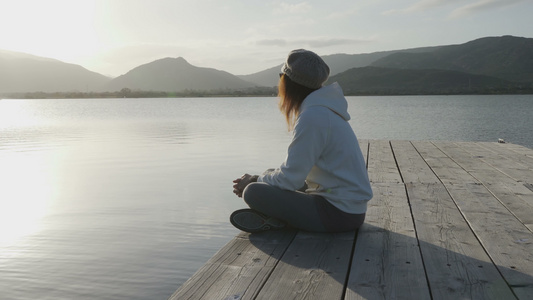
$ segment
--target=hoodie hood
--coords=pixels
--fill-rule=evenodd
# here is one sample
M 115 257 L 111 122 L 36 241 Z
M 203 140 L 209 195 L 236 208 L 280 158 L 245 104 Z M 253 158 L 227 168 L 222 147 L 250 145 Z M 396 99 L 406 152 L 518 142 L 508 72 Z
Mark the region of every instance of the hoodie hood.
M 339 84 L 335 82 L 331 85 L 325 86 L 315 91 L 308 95 L 302 104 L 300 110 L 302 112 L 309 107 L 314 106 L 323 106 L 328 108 L 340 116 L 347 121 L 350 120 L 350 116 L 347 110 L 348 106 L 347 102 L 343 93 L 342 89 Z

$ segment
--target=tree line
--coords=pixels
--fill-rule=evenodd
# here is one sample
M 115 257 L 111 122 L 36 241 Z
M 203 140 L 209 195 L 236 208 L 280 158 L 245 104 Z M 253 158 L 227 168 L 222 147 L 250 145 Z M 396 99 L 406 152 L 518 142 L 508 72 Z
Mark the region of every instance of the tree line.
M 208 90 L 199 90 L 187 89 L 180 91 L 171 92 L 163 91 L 153 91 L 133 90 L 128 88 L 124 88 L 119 91 L 111 92 L 81 92 L 77 91 L 69 92 L 36 92 L 14 93 L 6 93 L 0 96 L 4 98 L 19 99 L 80 99 L 103 98 L 178 98 L 201 97 L 233 97 L 256 96 L 273 96 L 277 95 L 277 87 L 255 87 L 241 90 L 224 89 Z
M 213 90 L 197 90 L 189 89 L 173 92 L 132 90 L 128 88 L 124 88 L 119 91 L 111 92 L 55 92 L 51 93 L 43 92 L 11 93 L 0 94 L 0 98 L 17 99 L 80 99 L 103 98 L 184 98 L 207 97 L 255 97 L 264 96 L 268 97 L 277 95 L 277 87 L 255 87 L 242 90 L 223 89 Z M 533 85 L 520 85 L 522 86 L 500 87 L 454 88 L 429 89 L 427 88 L 368 88 L 355 88 L 350 86 L 344 87 L 345 96 L 368 96 L 399 95 L 466 95 L 515 94 L 533 94 Z

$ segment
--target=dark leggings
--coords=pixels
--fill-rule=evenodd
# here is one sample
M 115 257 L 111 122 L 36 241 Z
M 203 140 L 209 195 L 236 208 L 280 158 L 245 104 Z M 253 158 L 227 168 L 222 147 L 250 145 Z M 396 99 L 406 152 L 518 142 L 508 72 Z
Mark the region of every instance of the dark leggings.
M 365 214 L 352 214 L 346 213 L 338 209 L 321 196 L 313 195 L 297 191 L 293 191 L 283 190 L 265 183 L 251 183 L 245 189 L 242 196 L 249 207 L 268 216 L 284 221 L 292 227 L 308 231 L 319 232 L 339 232 L 352 231 L 360 227 L 364 223 Z

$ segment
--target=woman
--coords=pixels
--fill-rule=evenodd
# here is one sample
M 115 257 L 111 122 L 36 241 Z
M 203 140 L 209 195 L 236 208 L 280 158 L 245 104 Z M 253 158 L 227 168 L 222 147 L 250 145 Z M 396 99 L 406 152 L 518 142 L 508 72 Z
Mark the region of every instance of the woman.
M 308 50 L 300 49 L 290 52 L 280 74 L 279 89 L 280 109 L 286 117 L 289 129 L 293 131 L 293 139 L 289 146 L 286 159 L 280 167 L 259 176 L 246 174 L 234 181 L 233 192 L 238 196 L 243 198 L 250 208 L 235 211 L 230 218 L 232 224 L 243 231 L 252 232 L 283 228 L 288 225 L 303 230 L 319 232 L 335 232 L 352 231 L 363 225 L 368 201 L 373 197 L 363 157 L 356 137 L 348 121 L 350 117 L 347 111 L 347 102 L 339 85 L 335 83 L 328 86 L 323 86 L 329 76 L 329 66 L 316 54 Z

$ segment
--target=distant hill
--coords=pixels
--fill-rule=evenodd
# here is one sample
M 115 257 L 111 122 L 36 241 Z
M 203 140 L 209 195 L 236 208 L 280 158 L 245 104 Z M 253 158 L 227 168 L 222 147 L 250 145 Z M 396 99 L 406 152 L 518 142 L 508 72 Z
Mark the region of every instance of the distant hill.
M 501 37 L 490 37 L 482 38 L 462 44 L 407 49 L 361 54 L 336 54 L 321 57 L 330 67 L 332 76 L 353 68 L 359 68 L 369 66 L 379 67 L 392 69 L 439 70 L 457 71 L 471 74 L 484 75 L 516 82 L 533 83 L 533 39 L 513 36 L 503 36 Z M 261 85 L 270 86 L 277 85 L 281 64 L 275 67 L 254 74 L 238 76 L 243 79 Z
M 255 84 L 245 81 L 227 72 L 209 68 L 204 68 L 196 67 L 190 64 L 184 59 L 180 57 L 178 58 L 165 58 L 137 67 L 125 74 L 110 81 L 103 89 L 107 91 L 117 91 L 126 88 L 133 90 L 160 91 L 174 92 L 186 90 L 215 90 L 219 89 L 236 90 L 244 89 L 254 87 Z
M 375 67 L 364 67 L 362 68 L 354 68 L 331 77 L 328 82 L 338 82 L 342 87 L 346 95 L 359 95 L 363 94 L 370 95 L 380 94 L 380 95 L 425 94 L 464 94 L 487 93 L 500 93 L 512 90 L 520 90 L 522 86 L 520 83 L 516 83 L 502 79 L 483 75 L 476 75 L 458 71 L 421 69 L 419 70 L 399 69 Z
M 418 48 L 401 50 L 359 54 L 337 54 L 322 56 L 323 59 L 330 68 L 330 75 L 332 76 L 350 69 L 355 68 L 368 66 L 380 59 L 395 53 L 407 51 L 411 53 L 422 53 L 435 50 L 440 47 L 422 47 Z M 255 83 L 255 84 L 265 86 L 277 86 L 279 78 L 280 69 L 283 64 L 278 64 L 280 65 L 259 72 L 248 75 L 239 75 L 238 77 L 244 80 Z
M 379 67 L 403 69 L 431 69 L 450 70 L 495 77 L 518 82 L 533 83 L 533 39 L 509 36 L 501 37 L 488 37 L 479 39 L 459 45 L 443 46 L 431 52 L 419 53 L 400 52 L 389 55 L 372 63 L 371 66 Z
M 111 79 L 108 77 L 88 70 L 78 65 L 66 63 L 57 60 L 30 55 L 22 53 L 0 50 L 0 93 L 41 92 L 67 92 L 78 91 L 83 92 L 98 89 Z
M 255 73 L 247 75 L 238 75 L 239 78 L 246 81 L 262 86 L 266 86 L 270 87 L 277 86 L 279 79 L 279 75 L 282 64 L 271 68 Z

